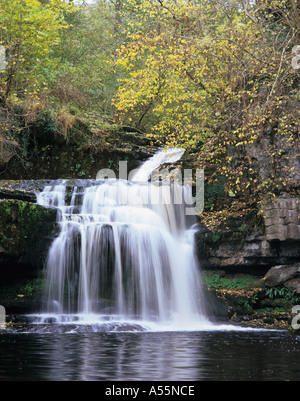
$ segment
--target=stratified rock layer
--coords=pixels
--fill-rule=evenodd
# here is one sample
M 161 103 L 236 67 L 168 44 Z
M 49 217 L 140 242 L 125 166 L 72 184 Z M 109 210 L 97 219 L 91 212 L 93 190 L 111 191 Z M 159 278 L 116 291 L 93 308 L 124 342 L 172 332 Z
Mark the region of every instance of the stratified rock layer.
M 264 216 L 263 223 L 259 229 L 257 228 L 248 227 L 247 233 L 244 237 L 230 231 L 221 233 L 218 241 L 212 241 L 209 234 L 204 234 L 205 240 L 204 252 L 201 256 L 203 266 L 208 268 L 212 267 L 223 268 L 248 266 L 258 268 L 261 266 L 267 267 L 271 267 L 275 265 L 287 265 L 295 263 L 300 260 L 300 229 L 299 210 L 300 202 L 299 198 L 279 198 L 264 206 L 263 215 Z

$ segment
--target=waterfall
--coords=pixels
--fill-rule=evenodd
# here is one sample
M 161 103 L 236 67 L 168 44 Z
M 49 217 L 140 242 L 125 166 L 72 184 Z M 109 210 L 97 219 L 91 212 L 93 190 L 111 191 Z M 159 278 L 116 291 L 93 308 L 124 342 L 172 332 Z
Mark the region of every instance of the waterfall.
M 54 181 L 38 194 L 38 203 L 57 208 L 60 232 L 50 248 L 46 266 L 47 280 L 47 312 L 61 314 L 103 315 L 123 320 L 164 323 L 169 322 L 177 322 L 183 329 L 191 322 L 200 322 L 207 321 L 206 304 L 202 288 L 201 277 L 194 247 L 195 228 L 188 225 L 185 214 L 185 205 L 188 192 L 186 186 L 177 183 L 169 184 L 147 182 L 149 175 L 166 156 L 160 153 L 140 167 L 133 181 L 128 181 L 115 179 L 97 180 Z
M 172 163 L 177 161 L 181 158 L 184 153 L 184 149 L 180 148 L 170 148 L 166 149 L 163 149 L 154 154 L 150 159 L 143 163 L 142 168 L 139 168 L 137 172 L 134 175 L 132 179 L 134 181 L 139 181 L 143 182 L 148 181 L 153 170 L 157 169 L 160 166 L 165 163 Z

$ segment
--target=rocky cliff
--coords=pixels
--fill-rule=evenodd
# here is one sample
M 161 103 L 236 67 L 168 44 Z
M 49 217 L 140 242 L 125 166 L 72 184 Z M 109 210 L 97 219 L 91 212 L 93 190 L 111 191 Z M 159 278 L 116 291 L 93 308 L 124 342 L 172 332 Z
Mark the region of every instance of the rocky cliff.
M 233 268 L 252 268 L 262 272 L 267 268 L 276 265 L 282 265 L 296 263 L 300 258 L 300 221 L 299 216 L 300 198 L 295 198 L 286 197 L 276 199 L 271 203 L 264 206 L 263 216 L 263 220 L 259 227 L 255 227 L 248 226 L 245 235 L 238 229 L 220 233 L 216 241 L 210 232 L 206 230 L 202 231 L 202 241 L 200 258 L 204 268 L 222 268 L 226 269 Z

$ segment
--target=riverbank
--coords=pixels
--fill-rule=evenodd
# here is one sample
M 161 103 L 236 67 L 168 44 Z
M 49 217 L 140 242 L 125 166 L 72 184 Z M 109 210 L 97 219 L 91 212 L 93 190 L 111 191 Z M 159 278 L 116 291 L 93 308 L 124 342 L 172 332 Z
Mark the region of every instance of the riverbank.
M 228 316 L 228 320 L 234 324 L 255 328 L 278 329 L 293 331 L 292 326 L 292 320 L 295 315 L 292 312 L 292 308 L 296 305 L 300 304 L 300 299 L 299 295 L 282 286 L 270 288 L 266 286 L 264 277 L 260 277 L 248 274 L 227 274 L 223 271 L 205 271 L 203 275 L 205 284 L 208 288 L 209 293 L 221 303 Z

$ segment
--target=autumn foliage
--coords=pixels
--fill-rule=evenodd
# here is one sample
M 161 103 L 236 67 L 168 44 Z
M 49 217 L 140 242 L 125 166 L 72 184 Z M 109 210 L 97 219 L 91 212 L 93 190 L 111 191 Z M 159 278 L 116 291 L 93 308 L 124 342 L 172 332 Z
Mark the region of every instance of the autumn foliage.
M 296 169 L 299 156 L 299 72 L 296 50 L 299 43 L 299 10 L 296 1 L 265 0 L 261 1 L 195 1 L 131 0 L 127 2 L 128 14 L 123 34 L 126 38 L 118 50 L 115 60 L 116 68 L 122 67 L 128 74 L 120 81 L 120 86 L 113 101 L 116 108 L 119 121 L 145 129 L 152 138 L 165 146 L 182 146 L 196 154 L 195 167 L 204 168 L 207 175 L 207 182 L 214 185 L 220 177 L 225 179 L 225 192 L 229 203 L 234 210 L 269 200 L 288 190 L 297 191 Z
M 91 6 L 75 6 L 71 0 L 2 0 L 0 6 L 0 44 L 6 48 L 7 62 L 6 70 L 0 73 L 0 94 L 2 103 L 11 111 L 18 104 L 29 122 L 33 120 L 38 110 L 55 116 L 63 134 L 66 138 L 75 116 L 80 117 L 93 116 L 94 120 L 129 126 L 144 131 L 157 145 L 185 147 L 191 167 L 205 169 L 206 184 L 210 186 L 222 184 L 222 200 L 209 203 L 209 211 L 221 219 L 225 209 L 235 215 L 252 206 L 256 208 L 265 202 L 285 192 L 298 194 L 299 126 L 299 77 L 300 65 L 299 6 L 297 0 L 133 0 L 98 0 Z

